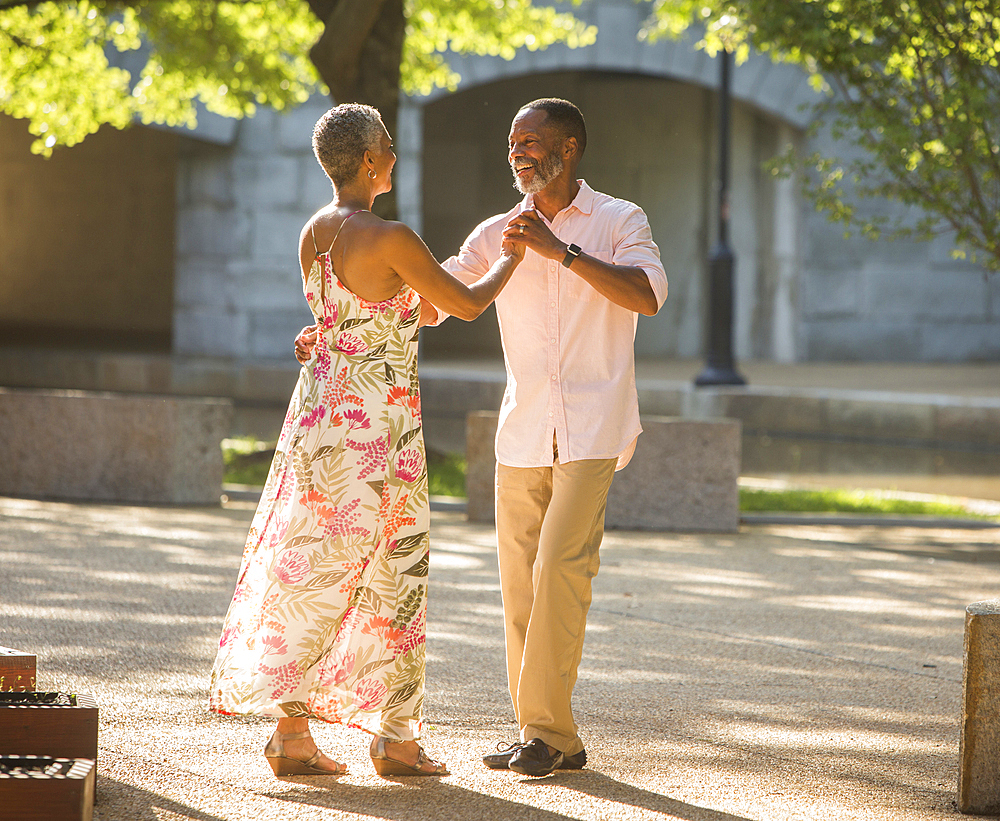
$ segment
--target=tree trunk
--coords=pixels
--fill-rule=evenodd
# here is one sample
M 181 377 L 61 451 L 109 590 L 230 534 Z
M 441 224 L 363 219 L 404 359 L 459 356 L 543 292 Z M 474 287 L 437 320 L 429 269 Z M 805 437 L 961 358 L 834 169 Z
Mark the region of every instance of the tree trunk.
M 390 135 L 395 135 L 398 114 L 400 67 L 405 29 L 404 0 L 308 0 L 313 12 L 325 22 L 325 31 L 310 53 L 311 58 L 336 103 L 359 102 L 374 106 L 379 110 Z M 394 219 L 397 213 L 395 191 L 379 198 L 374 211 L 385 218 Z

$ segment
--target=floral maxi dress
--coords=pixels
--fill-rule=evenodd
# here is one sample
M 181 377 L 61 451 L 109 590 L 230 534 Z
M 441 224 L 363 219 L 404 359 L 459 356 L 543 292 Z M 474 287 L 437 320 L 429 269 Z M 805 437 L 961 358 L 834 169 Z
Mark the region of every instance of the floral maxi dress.
M 406 285 L 390 300 L 373 304 L 359 298 L 336 279 L 328 252 L 317 256 L 305 283 L 305 295 L 321 329 L 312 359 L 302 370 L 286 416 L 269 475 L 248 535 L 235 593 L 226 618 L 211 679 L 210 709 L 218 713 L 314 717 L 402 740 L 420 737 L 424 678 L 429 512 L 417 374 L 418 295 Z

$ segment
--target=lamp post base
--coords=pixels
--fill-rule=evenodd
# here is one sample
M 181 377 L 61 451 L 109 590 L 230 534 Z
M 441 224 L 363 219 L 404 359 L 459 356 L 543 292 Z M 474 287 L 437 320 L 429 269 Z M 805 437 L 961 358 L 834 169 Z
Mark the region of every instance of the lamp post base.
M 746 380 L 731 366 L 706 365 L 699 375 L 695 378 L 694 385 L 700 387 L 718 385 L 734 385 L 739 386 L 746 385 Z

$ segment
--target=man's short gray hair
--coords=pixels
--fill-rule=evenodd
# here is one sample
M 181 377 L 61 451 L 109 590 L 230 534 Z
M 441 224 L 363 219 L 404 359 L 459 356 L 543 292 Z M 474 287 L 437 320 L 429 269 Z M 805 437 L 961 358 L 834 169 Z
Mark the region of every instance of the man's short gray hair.
M 378 110 L 368 105 L 348 103 L 333 107 L 319 119 L 313 131 L 312 143 L 314 152 L 321 166 L 336 187 L 340 187 L 349 182 L 355 177 L 362 162 L 365 150 L 380 154 L 380 142 L 383 126 Z

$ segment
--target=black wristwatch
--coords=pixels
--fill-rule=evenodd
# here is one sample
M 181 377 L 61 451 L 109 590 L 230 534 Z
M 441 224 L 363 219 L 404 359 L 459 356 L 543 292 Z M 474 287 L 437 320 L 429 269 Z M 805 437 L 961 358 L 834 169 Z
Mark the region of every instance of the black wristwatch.
M 577 244 L 570 244 L 568 247 L 567 253 L 562 262 L 562 265 L 569 268 L 572 263 L 579 255 L 582 249 Z

